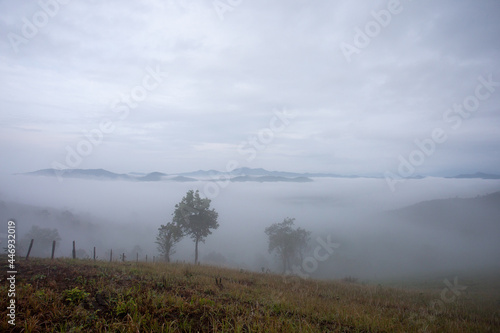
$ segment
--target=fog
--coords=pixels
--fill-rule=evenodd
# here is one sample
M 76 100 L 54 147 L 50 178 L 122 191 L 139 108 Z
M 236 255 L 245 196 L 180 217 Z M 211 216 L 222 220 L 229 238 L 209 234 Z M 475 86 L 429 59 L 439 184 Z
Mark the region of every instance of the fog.
M 190 189 L 199 190 L 202 197 L 211 197 L 211 205 L 219 214 L 219 227 L 199 247 L 201 262 L 259 271 L 264 267 L 276 273 L 281 273 L 280 261 L 272 254 L 268 254 L 268 243 L 265 228 L 288 217 L 295 218 L 295 224 L 311 232 L 308 256 L 312 256 L 320 238 L 339 244 L 327 260 L 319 262 L 304 275 L 315 278 L 335 279 L 350 276 L 367 280 L 436 274 L 451 271 L 486 271 L 496 269 L 500 247 L 498 240 L 500 226 L 492 221 L 500 220 L 494 209 L 485 212 L 489 216 L 479 216 L 477 212 L 471 211 L 472 217 L 458 227 L 454 221 L 463 219 L 463 211 L 446 211 L 447 220 L 419 221 L 418 211 L 414 209 L 397 215 L 386 212 L 410 206 L 423 201 L 452 198 L 472 198 L 500 191 L 500 180 L 427 178 L 404 181 L 395 192 L 391 192 L 384 179 L 358 178 L 316 178 L 311 183 L 261 183 L 245 182 L 217 183 L 217 193 L 206 193 L 206 182 L 143 182 L 66 179 L 43 177 L 3 175 L 0 180 L 1 219 L 3 224 L 13 217 L 17 223 L 19 240 L 33 225 L 58 229 L 61 241 L 56 253 L 58 257 L 71 255 L 71 244 L 74 239 L 78 247 L 90 255 L 95 245 L 99 259 L 108 260 L 110 248 L 115 253 L 126 253 L 128 260 L 135 260 L 136 245 L 140 247 L 141 260 L 159 255 L 154 243 L 158 227 L 170 221 L 176 205 Z M 172 260 L 194 261 L 194 242 L 186 236 L 177 246 Z M 61 215 L 64 210 L 72 214 Z M 39 213 L 45 209 L 45 215 Z
M 99 259 L 107 260 L 111 248 L 115 254 L 126 253 L 128 259 L 158 256 L 155 241 L 159 226 L 171 221 L 175 206 L 191 188 L 212 199 L 211 205 L 219 214 L 220 227 L 199 246 L 201 262 L 259 271 L 263 267 L 281 273 L 280 261 L 268 251 L 265 228 L 288 217 L 295 218 L 295 225 L 311 232 L 309 248 L 300 266 L 304 276 L 329 279 L 351 276 L 367 280 L 463 271 L 472 272 L 498 270 L 500 199 L 476 202 L 473 198 L 500 191 L 500 180 L 438 178 L 477 173 L 498 174 L 500 131 L 500 42 L 500 1 L 221 1 L 145 1 L 70 2 L 55 1 L 0 1 L 0 25 L 5 36 L 0 41 L 0 223 L 17 220 L 20 256 L 27 248 L 25 236 L 33 225 L 57 229 L 61 238 L 55 256 L 68 258 L 74 240 L 81 257 L 89 256 L 95 245 Z M 119 181 L 25 176 L 12 174 L 45 169 L 104 169 L 119 173 L 155 171 L 175 175 L 200 169 L 234 170 L 230 165 L 317 175 L 357 175 L 361 178 L 314 178 L 312 182 L 229 182 Z M 188 236 L 179 243 L 173 260 L 194 262 L 194 244 Z M 365 177 L 388 175 L 405 178 L 391 188 L 385 180 Z M 338 247 L 319 250 L 328 258 L 317 261 L 314 251 L 327 242 Z M 46 250 L 35 249 L 33 255 L 47 255 Z M 452 199 L 446 202 L 420 203 L 440 199 Z

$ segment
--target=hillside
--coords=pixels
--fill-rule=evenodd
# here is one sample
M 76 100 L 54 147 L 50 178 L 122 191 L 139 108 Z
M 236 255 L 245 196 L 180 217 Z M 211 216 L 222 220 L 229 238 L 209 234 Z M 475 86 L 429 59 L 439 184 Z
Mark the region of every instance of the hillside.
M 195 266 L 187 264 L 113 263 L 62 259 L 56 261 L 33 259 L 29 261 L 18 260 L 16 280 L 16 327 L 9 325 L 7 319 L 8 297 L 0 299 L 1 313 L 0 332 L 38 332 L 55 331 L 88 332 L 322 332 L 492 332 L 500 330 L 500 320 L 495 302 L 499 296 L 498 291 L 489 294 L 479 288 L 470 293 L 461 292 L 453 301 L 443 303 L 440 299 L 444 284 L 438 284 L 427 289 L 404 290 L 381 286 L 371 286 L 339 281 L 327 282 L 240 271 L 207 266 Z M 8 293 L 8 284 L 1 284 L 0 291 L 4 296 Z M 442 307 L 433 306 L 434 302 L 442 302 Z
M 495 231 L 500 232 L 500 191 L 494 193 L 474 198 L 454 198 L 425 201 L 397 210 L 388 213 L 388 216 L 394 219 L 417 225 L 425 225 L 433 228 L 446 229 L 451 229 L 457 231 L 464 231 L 481 230 L 481 232 L 488 232 Z

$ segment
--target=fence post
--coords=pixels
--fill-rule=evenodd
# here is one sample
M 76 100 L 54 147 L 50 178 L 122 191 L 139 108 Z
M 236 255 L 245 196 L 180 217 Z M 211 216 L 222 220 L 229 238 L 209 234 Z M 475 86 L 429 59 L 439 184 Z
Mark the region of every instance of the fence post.
M 29 256 L 33 245 L 34 239 L 31 239 L 30 243 L 26 257 L 26 260 L 29 260 Z
M 55 259 L 54 258 L 55 249 L 56 245 L 56 240 L 53 240 L 52 247 L 51 260 Z
M 125 262 L 125 255 L 126 254 L 122 253 L 122 262 Z
M 112 262 L 112 255 L 113 253 L 111 248 L 110 253 L 110 262 Z
M 93 259 L 95 262 L 96 258 L 96 248 L 94 245 L 93 250 Z
M 76 257 L 75 242 L 76 241 L 73 241 L 72 257 L 74 260 Z
M 138 263 L 139 254 L 137 251 L 136 256 L 136 263 Z

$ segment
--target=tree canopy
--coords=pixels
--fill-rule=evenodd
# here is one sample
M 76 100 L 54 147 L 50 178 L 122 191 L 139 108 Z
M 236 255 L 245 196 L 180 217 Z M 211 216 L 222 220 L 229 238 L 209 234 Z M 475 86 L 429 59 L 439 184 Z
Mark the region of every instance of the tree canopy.
M 207 198 L 201 198 L 198 190 L 195 192 L 190 189 L 182 199 L 180 203 L 176 204 L 172 222 L 177 226 L 179 226 L 185 235 L 189 235 L 195 243 L 195 263 L 198 263 L 198 243 L 205 241 L 206 237 L 212 233 L 212 229 L 217 229 L 219 226 L 217 219 L 218 219 L 218 214 L 214 209 L 210 209 L 211 200 Z
M 175 245 L 183 236 L 182 229 L 177 225 L 171 222 L 166 225 L 162 225 L 158 230 L 158 234 L 156 238 L 156 243 L 158 247 L 159 252 L 163 255 L 165 261 L 170 263 L 170 256 L 175 253 Z
M 265 233 L 269 236 L 269 247 L 268 249 L 270 253 L 275 252 L 281 260 L 283 265 L 283 271 L 284 273 L 291 268 L 291 264 L 296 261 L 302 259 L 304 251 L 306 250 L 308 241 L 309 241 L 310 232 L 300 228 L 294 228 L 294 223 L 295 219 L 286 217 L 281 223 L 276 223 L 265 229 Z

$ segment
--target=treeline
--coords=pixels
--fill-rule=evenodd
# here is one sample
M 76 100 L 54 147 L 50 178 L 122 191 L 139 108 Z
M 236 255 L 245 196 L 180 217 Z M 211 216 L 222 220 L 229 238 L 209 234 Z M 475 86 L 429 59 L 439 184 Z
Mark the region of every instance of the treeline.
M 71 253 L 63 257 L 98 260 L 121 261 L 157 261 L 170 262 L 172 255 L 176 253 L 176 244 L 188 236 L 194 243 L 194 264 L 199 263 L 199 242 L 204 243 L 207 237 L 219 227 L 217 211 L 211 207 L 211 200 L 207 198 L 201 198 L 199 191 L 190 190 L 174 208 L 170 221 L 159 226 L 156 238 L 156 243 L 159 256 L 149 256 L 144 254 L 142 249 L 136 244 L 130 252 L 119 248 L 114 251 L 111 247 L 107 249 L 102 257 L 97 256 L 96 247 L 91 247 L 88 251 L 77 247 L 73 240 Z M 303 261 L 305 255 L 309 250 L 310 231 L 293 226 L 295 219 L 286 217 L 282 222 L 272 224 L 263 231 L 268 238 L 268 252 L 273 253 L 277 256 L 284 272 L 291 271 L 292 265 L 299 264 Z M 61 242 L 61 238 L 57 229 L 45 228 L 34 225 L 17 244 L 17 256 L 49 257 L 53 258 Z

